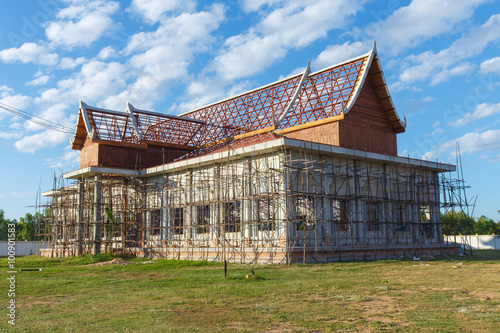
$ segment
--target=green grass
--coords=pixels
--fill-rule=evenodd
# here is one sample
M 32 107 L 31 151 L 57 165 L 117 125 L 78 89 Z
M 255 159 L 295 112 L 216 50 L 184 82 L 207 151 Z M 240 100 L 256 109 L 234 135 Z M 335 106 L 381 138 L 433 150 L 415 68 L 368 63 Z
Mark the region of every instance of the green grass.
M 16 291 L 16 331 L 39 332 L 158 332 L 210 332 L 221 331 L 328 332 L 332 331 L 399 332 L 498 332 L 500 319 L 500 251 L 475 251 L 473 256 L 439 258 L 428 261 L 373 261 L 286 266 L 255 265 L 256 278 L 247 279 L 248 269 L 242 265 L 228 264 L 228 277 L 224 278 L 223 265 L 219 263 L 161 260 L 146 264 L 140 264 L 151 259 L 128 258 L 134 265 L 87 266 L 93 262 L 110 260 L 116 257 L 106 256 L 54 259 L 33 256 L 15 259 L 17 268 L 43 268 L 41 272 L 17 272 Z M 2 258 L 0 291 L 3 301 L 0 329 L 9 330 L 7 314 L 7 260 Z

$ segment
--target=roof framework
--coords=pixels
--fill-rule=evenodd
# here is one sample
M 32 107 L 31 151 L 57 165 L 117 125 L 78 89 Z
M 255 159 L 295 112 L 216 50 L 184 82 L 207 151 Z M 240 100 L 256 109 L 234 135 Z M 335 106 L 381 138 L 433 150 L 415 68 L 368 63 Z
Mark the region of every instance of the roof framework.
M 396 112 L 389 94 L 375 48 L 364 55 L 314 73 L 310 73 L 309 64 L 304 72 L 276 82 L 186 113 L 181 116 L 175 116 L 137 109 L 127 102 L 126 112 L 108 110 L 91 107 L 80 101 L 80 113 L 76 134 L 72 142 L 73 149 L 81 149 L 87 137 L 94 141 L 102 141 L 116 144 L 137 145 L 159 145 L 193 150 L 268 132 L 282 133 L 292 131 L 302 125 L 335 118 L 347 114 L 354 103 L 365 79 L 370 72 L 377 85 L 377 91 L 393 125 L 397 132 L 404 131 L 404 126 Z

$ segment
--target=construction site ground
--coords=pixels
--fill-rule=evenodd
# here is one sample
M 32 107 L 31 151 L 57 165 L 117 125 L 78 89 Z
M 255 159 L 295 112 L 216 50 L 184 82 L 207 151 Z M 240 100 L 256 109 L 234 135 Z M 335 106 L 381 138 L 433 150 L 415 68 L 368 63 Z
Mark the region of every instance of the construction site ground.
M 473 255 L 407 260 L 386 260 L 297 265 L 256 265 L 250 268 L 240 264 L 229 264 L 224 277 L 224 264 L 204 261 L 182 261 L 147 258 L 121 258 L 105 255 L 65 258 L 44 258 L 37 256 L 16 258 L 16 268 L 41 268 L 41 271 L 18 271 L 16 278 L 16 330 L 44 332 L 72 332 L 89 331 L 112 332 L 216 332 L 220 331 L 313 332 L 328 332 L 337 330 L 351 332 L 423 332 L 497 332 L 500 315 L 500 291 L 498 279 L 500 268 L 500 251 L 475 251 Z M 10 329 L 6 319 L 0 323 L 0 330 Z M 0 292 L 6 295 L 8 284 L 0 285 Z M 7 268 L 7 258 L 1 258 L 0 265 Z M 249 271 L 253 268 L 255 276 Z

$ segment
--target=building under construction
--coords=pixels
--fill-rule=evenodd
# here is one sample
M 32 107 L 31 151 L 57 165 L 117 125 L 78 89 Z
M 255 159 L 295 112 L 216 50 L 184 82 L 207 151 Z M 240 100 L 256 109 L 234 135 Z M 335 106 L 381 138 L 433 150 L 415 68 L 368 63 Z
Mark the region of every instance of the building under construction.
M 455 166 L 397 156 L 397 134 L 405 131 L 406 123 L 398 115 L 392 102 L 375 47 L 369 53 L 314 73 L 307 68 L 304 72 L 265 86 L 177 116 L 140 110 L 127 103 L 125 111 L 105 110 L 80 103 L 76 132 L 71 147 L 80 151 L 80 168 L 55 181 L 53 190 L 43 193 L 50 199 L 46 205 L 40 205 L 46 217 L 38 223 L 38 232 L 51 242 L 51 248 L 42 251 L 46 256 L 68 256 L 106 252 L 177 259 L 278 263 L 313 262 L 369 258 L 385 258 L 453 253 L 457 248 L 443 243 L 440 220 L 441 197 L 446 198 L 445 178 L 440 174 L 456 170 Z

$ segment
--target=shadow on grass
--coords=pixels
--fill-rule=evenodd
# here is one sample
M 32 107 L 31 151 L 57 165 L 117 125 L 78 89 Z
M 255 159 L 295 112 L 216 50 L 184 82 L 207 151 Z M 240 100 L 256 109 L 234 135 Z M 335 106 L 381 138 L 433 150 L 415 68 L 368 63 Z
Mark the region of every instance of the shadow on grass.
M 473 249 L 472 254 L 469 254 L 461 256 L 455 256 L 452 258 L 463 258 L 468 261 L 500 261 L 500 250 L 474 250 Z

